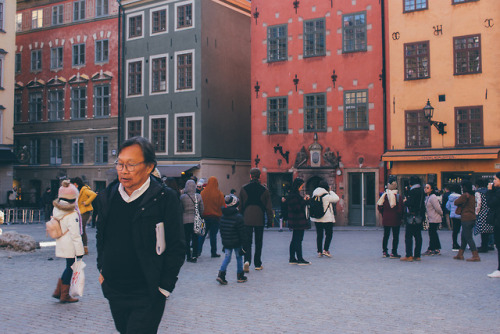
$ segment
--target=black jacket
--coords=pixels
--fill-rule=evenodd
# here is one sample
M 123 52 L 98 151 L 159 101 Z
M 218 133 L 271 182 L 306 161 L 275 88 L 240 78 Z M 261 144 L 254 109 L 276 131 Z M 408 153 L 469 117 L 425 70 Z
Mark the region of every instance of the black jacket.
M 408 214 L 425 218 L 426 209 L 425 208 L 425 194 L 422 187 L 417 187 L 410 190 L 407 197 L 407 201 L 405 203 L 408 209 Z
M 238 212 L 237 208 L 233 207 L 223 208 L 222 211 L 223 215 L 220 220 L 220 232 L 223 246 L 228 249 L 241 248 L 245 236 L 244 231 L 244 220 L 242 215 Z
M 181 208 L 178 197 L 174 191 L 158 182 L 156 178 L 151 177 L 151 182 L 149 187 L 143 195 L 138 211 L 133 218 L 134 226 L 134 246 L 139 258 L 141 267 L 148 284 L 149 290 L 152 296 L 158 294 L 158 287 L 172 292 L 175 286 L 180 269 L 184 262 L 185 254 L 185 244 Z M 98 212 L 96 239 L 97 239 L 97 268 L 101 271 L 105 239 L 103 238 L 105 227 L 108 221 L 113 219 L 113 213 L 109 211 L 113 197 L 120 196 L 118 189 L 119 183 L 117 179 L 96 197 Z M 164 223 L 166 249 L 160 256 L 156 251 L 156 225 L 159 221 Z
M 488 190 L 486 193 L 486 203 L 490 210 L 488 214 L 487 222 L 497 228 L 500 227 L 500 188 L 495 188 L 491 189 L 493 190 Z

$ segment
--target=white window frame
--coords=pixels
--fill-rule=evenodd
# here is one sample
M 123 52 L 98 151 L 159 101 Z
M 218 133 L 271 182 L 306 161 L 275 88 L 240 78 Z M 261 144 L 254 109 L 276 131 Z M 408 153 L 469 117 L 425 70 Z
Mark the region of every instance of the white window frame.
M 22 30 L 22 18 L 23 14 L 21 13 L 17 13 L 16 16 L 16 32 L 21 32 Z
M 195 153 L 196 151 L 196 140 L 195 142 L 196 136 L 195 115 L 194 111 L 189 113 L 179 113 L 174 115 L 174 129 L 175 127 L 174 134 L 174 154 L 177 155 L 191 155 Z M 185 117 L 187 116 L 192 116 L 192 122 L 193 126 L 192 135 L 192 151 L 190 152 L 178 152 L 177 139 L 177 118 L 181 117 Z
M 75 137 L 71 138 L 71 164 L 74 165 L 83 165 L 85 160 L 85 141 L 83 137 Z M 77 156 L 74 155 L 74 153 L 73 148 L 76 143 L 77 147 Z M 79 160 L 80 154 L 80 145 L 81 143 L 82 157 L 82 161 Z
M 2 8 L 2 10 L 0 12 L 0 29 L 1 31 L 5 31 L 5 18 L 6 20 L 5 14 L 6 8 L 5 4 L 5 0 L 0 0 L 0 4 Z
M 4 55 L 0 55 L 0 88 L 3 88 L 4 86 L 4 75 L 5 59 Z
M 174 92 L 182 92 L 195 91 L 195 83 L 196 75 L 195 77 L 196 72 L 195 67 L 195 49 L 192 49 L 188 50 L 178 51 L 174 53 Z M 177 75 L 178 71 L 177 56 L 181 54 L 189 54 L 187 53 L 192 53 L 192 88 L 190 89 L 178 89 L 178 80 Z
M 51 139 L 50 139 L 49 160 L 50 165 L 61 165 L 62 163 L 62 140 L 59 138 L 53 139 L 55 138 Z
M 169 65 L 168 67 L 169 61 L 169 54 L 167 53 L 165 54 L 160 54 L 152 56 L 150 56 L 149 63 L 149 95 L 158 95 L 167 94 L 169 91 L 169 69 L 168 71 Z M 153 60 L 159 58 L 166 58 L 166 84 L 165 82 L 166 89 L 165 91 L 155 92 L 152 91 L 153 87 Z
M 61 69 L 63 68 L 64 58 L 64 48 L 61 46 L 57 46 L 50 49 L 50 69 L 53 70 Z M 59 57 L 59 50 L 61 50 L 62 56 L 61 62 L 60 65 L 58 61 L 57 61 Z M 55 58 L 56 56 L 56 66 L 53 67 L 54 63 L 53 52 L 54 50 L 56 53 Z
M 43 67 L 42 60 L 43 54 L 42 49 L 31 50 L 30 69 L 30 71 L 33 72 L 37 72 L 42 70 L 42 65 Z M 40 54 L 38 55 L 36 57 L 36 64 L 39 64 L 39 67 L 33 68 L 33 56 L 36 54 Z
M 86 44 L 84 41 L 83 43 L 79 43 L 75 44 L 72 45 L 72 54 L 71 63 L 73 68 L 79 68 L 85 66 L 86 64 L 87 55 Z M 75 49 L 76 48 L 78 53 L 77 56 L 78 63 L 75 63 Z M 83 63 L 81 63 L 82 60 L 81 49 L 83 46 Z
M 127 117 L 125 120 L 125 138 L 127 139 L 129 138 L 128 129 L 128 125 L 129 121 L 141 121 L 141 132 L 140 136 L 143 136 L 144 134 L 144 117 Z
M 111 97 L 112 93 L 111 88 L 111 84 L 98 84 L 93 86 L 93 117 L 96 118 L 107 118 L 111 116 Z M 100 113 L 98 116 L 97 111 L 98 111 L 97 106 L 97 99 L 100 98 L 103 102 L 106 98 L 106 96 L 102 94 L 98 96 L 97 92 L 96 91 L 100 89 L 101 89 L 101 93 L 104 88 L 104 87 L 108 87 L 109 93 L 109 95 L 107 95 L 108 102 L 107 109 L 108 113 L 104 116 L 103 111 L 107 108 L 105 108 L 104 104 L 102 104 L 100 109 Z
M 136 40 L 139 39 L 144 38 L 145 34 L 144 28 L 144 24 L 145 18 L 144 11 L 139 11 L 141 12 L 136 12 L 132 14 L 128 14 L 126 17 L 126 41 Z M 130 23 L 130 18 L 136 17 L 138 16 L 142 16 L 141 25 L 141 36 L 133 37 L 129 37 L 130 35 L 129 27 Z
M 95 0 L 95 16 L 96 18 L 109 16 L 110 9 L 110 5 L 109 0 L 100 0 L 101 2 L 100 7 L 98 4 L 99 0 Z M 107 13 L 102 13 L 102 9 L 104 9 L 104 4 L 107 3 Z M 97 15 L 99 14 L 97 12 L 99 8 L 101 8 L 101 15 Z
M 149 138 L 150 142 L 154 145 L 152 142 L 152 120 L 155 119 L 165 119 L 165 132 L 166 130 L 165 137 L 165 152 L 156 152 L 156 155 L 168 155 L 168 136 L 169 132 L 168 130 L 169 128 L 168 115 L 154 115 L 149 117 Z M 128 132 L 128 127 L 127 130 Z
M 175 4 L 175 12 L 174 14 L 175 18 L 174 27 L 174 31 L 180 31 L 195 28 L 195 4 L 193 0 L 190 0 L 181 2 Z M 177 8 L 181 6 L 187 5 L 191 3 L 192 9 L 192 25 L 188 27 L 184 27 L 178 28 L 178 18 L 177 14 L 178 12 Z
M 132 98 L 144 96 L 144 56 L 140 58 L 128 59 L 126 62 L 126 83 L 125 81 L 126 97 L 128 98 Z M 141 94 L 139 94 L 129 95 L 129 91 L 128 87 L 129 83 L 129 72 L 128 67 L 129 69 L 129 63 L 134 62 L 138 62 L 139 60 L 142 64 L 141 81 Z
M 77 22 L 80 21 L 85 20 L 86 16 L 86 1 L 84 0 L 77 0 L 73 2 L 72 11 L 72 18 L 73 22 Z M 79 17 L 77 18 L 75 18 L 75 6 L 78 6 L 78 11 Z M 82 10 L 82 3 L 83 5 L 83 12 Z M 81 14 L 83 13 L 83 17 L 80 16 L 82 16 Z
M 150 36 L 156 36 L 164 34 L 167 34 L 169 30 L 169 13 L 168 6 L 163 6 L 161 7 L 157 7 L 150 10 Z M 166 12 L 166 29 L 165 31 L 157 32 L 154 33 L 153 30 L 153 13 L 161 10 L 165 10 Z
M 95 63 L 100 63 L 98 64 L 104 63 L 108 63 L 109 61 L 109 39 L 103 39 L 99 40 L 96 40 L 95 43 L 95 47 L 94 52 L 95 50 L 95 55 L 94 60 L 95 58 Z M 102 60 L 98 60 L 97 57 L 98 44 L 100 44 L 101 52 L 101 56 L 105 55 L 104 54 L 104 42 L 107 42 L 107 58 Z
M 31 23 L 31 28 L 34 29 L 38 29 L 43 27 L 43 9 L 36 9 L 31 12 L 32 16 Z M 37 24 L 36 27 L 32 25 L 34 24 L 32 23 L 36 20 Z M 36 18 L 35 20 L 34 17 L 35 13 L 36 14 Z
M 64 24 L 64 5 L 57 5 L 52 7 L 51 18 L 51 24 L 52 26 Z M 56 19 L 57 17 L 57 22 L 54 22 L 54 12 L 57 12 Z M 61 18 L 61 21 L 58 20 Z

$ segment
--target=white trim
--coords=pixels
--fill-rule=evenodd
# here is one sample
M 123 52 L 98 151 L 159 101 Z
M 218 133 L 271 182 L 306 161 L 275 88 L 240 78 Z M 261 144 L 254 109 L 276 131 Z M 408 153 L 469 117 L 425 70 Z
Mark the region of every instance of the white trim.
M 125 91 L 127 99 L 128 98 L 132 98 L 144 96 L 144 57 L 139 57 L 141 58 L 135 58 L 126 60 L 126 78 L 125 87 L 126 91 Z M 139 94 L 129 95 L 128 85 L 129 81 L 129 69 L 128 67 L 130 62 L 138 62 L 136 61 L 140 61 L 142 65 L 141 68 L 142 68 L 141 75 L 141 94 Z
M 155 151 L 157 156 L 158 155 L 168 155 L 168 136 L 169 132 L 168 130 L 169 128 L 168 115 L 153 115 L 149 117 L 149 139 L 151 143 L 152 141 L 152 120 L 155 119 L 159 119 L 164 118 L 166 123 L 165 126 L 165 152 L 159 152 Z
M 189 49 L 191 50 L 186 50 L 178 51 L 174 53 L 174 92 L 183 92 L 194 91 L 195 89 L 195 49 Z M 177 72 L 178 74 L 177 65 L 177 56 L 183 54 L 189 54 L 187 53 L 192 53 L 192 88 L 190 89 L 183 89 L 179 90 L 177 86 L 178 85 L 178 81 Z
M 178 113 L 174 115 L 174 154 L 177 155 L 187 155 L 194 154 L 196 150 L 195 143 L 195 135 L 196 131 L 195 122 L 195 115 L 194 111 L 189 113 Z M 187 116 L 192 116 L 192 151 L 190 152 L 178 152 L 177 149 L 177 118 L 180 117 L 184 117 Z
M 186 0 L 188 1 L 179 2 L 174 4 L 175 9 L 174 16 L 175 16 L 174 25 L 174 31 L 180 31 L 194 28 L 195 26 L 195 4 L 193 0 Z M 177 28 L 178 21 L 177 12 L 177 8 L 180 6 L 188 5 L 189 4 L 193 5 L 192 6 L 192 19 L 191 26 L 187 27 Z
M 169 73 L 168 69 L 169 61 L 169 55 L 170 54 L 166 53 L 165 54 L 151 55 L 149 61 L 149 95 L 160 95 L 169 93 Z M 166 90 L 165 91 L 155 92 L 152 91 L 153 84 L 152 80 L 153 78 L 152 73 L 153 63 L 153 59 L 164 58 L 166 59 L 166 79 L 165 86 Z
M 125 120 L 125 140 L 128 139 L 128 122 L 131 121 L 135 121 L 140 120 L 141 122 L 141 134 L 139 135 L 143 136 L 144 130 L 144 117 L 127 117 Z
M 145 34 L 144 28 L 144 24 L 145 18 L 144 11 L 143 11 L 135 13 L 126 15 L 126 41 L 130 41 L 139 39 L 144 38 Z M 130 18 L 136 17 L 138 16 L 142 16 L 141 25 L 141 36 L 134 37 L 130 38 L 129 23 Z
M 5 64 L 5 57 L 4 55 L 0 55 L 0 87 L 5 89 L 4 84 Z M 0 120 L 0 128 L 1 128 L 3 124 Z
M 149 25 L 150 29 L 149 36 L 156 36 L 164 34 L 167 34 L 169 31 L 169 9 L 168 5 L 163 6 L 154 8 L 151 8 L 149 12 L 150 15 L 149 20 L 150 18 L 150 23 Z M 166 31 L 164 31 L 153 33 L 153 18 L 152 16 L 153 12 L 162 11 L 160 10 L 165 10 L 166 12 Z

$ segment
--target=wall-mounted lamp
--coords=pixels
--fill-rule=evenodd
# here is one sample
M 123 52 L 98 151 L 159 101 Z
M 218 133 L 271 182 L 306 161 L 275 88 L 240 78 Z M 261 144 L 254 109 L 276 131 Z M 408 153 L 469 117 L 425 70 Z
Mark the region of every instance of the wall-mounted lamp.
M 260 85 L 259 85 L 258 81 L 256 81 L 256 85 L 254 87 L 256 94 L 256 98 L 258 98 L 258 94 L 260 89 Z
M 297 10 L 299 6 L 300 2 L 297 0 L 295 0 L 293 3 L 294 8 L 297 15 Z
M 334 89 L 335 87 L 336 81 L 338 76 L 336 74 L 334 69 L 333 71 L 333 75 L 332 73 L 331 78 L 333 83 Z
M 261 160 L 260 159 L 257 153 L 255 160 L 254 158 L 254 160 L 256 168 L 257 168 Z
M 258 8 L 256 6 L 255 11 L 253 14 L 254 19 L 255 17 L 255 22 L 257 25 L 257 20 L 259 16 Z
M 296 90 L 297 92 L 297 88 L 299 81 L 299 80 L 297 76 L 297 74 L 296 74 L 294 79 L 293 80 L 294 85 L 295 85 Z
M 426 105 L 423 109 L 424 115 L 425 117 L 431 125 L 435 126 L 438 131 L 439 134 L 443 135 L 447 133 L 444 129 L 447 124 L 442 122 L 437 121 L 433 121 L 432 119 L 434 111 L 434 107 L 431 106 L 429 98 Z

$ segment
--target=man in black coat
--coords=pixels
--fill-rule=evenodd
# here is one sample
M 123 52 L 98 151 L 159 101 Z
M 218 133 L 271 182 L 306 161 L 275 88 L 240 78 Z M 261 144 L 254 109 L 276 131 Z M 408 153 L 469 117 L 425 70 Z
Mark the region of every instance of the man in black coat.
M 404 203 L 407 208 L 405 237 L 406 251 L 406 256 L 400 259 L 402 261 L 412 262 L 413 261 L 420 261 L 421 257 L 422 237 L 421 232 L 423 224 L 423 220 L 425 219 L 425 195 L 420 183 L 420 178 L 416 176 L 410 176 L 410 185 L 411 187 L 407 197 L 404 199 Z M 415 248 L 413 251 L 413 239 L 415 239 Z

